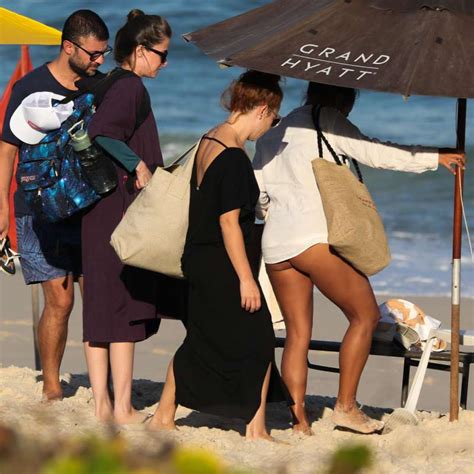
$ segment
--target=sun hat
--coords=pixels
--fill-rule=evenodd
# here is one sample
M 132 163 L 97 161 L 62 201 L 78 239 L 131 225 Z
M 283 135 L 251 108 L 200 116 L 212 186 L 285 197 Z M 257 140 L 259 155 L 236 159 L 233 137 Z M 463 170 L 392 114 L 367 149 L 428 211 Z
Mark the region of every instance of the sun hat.
M 431 329 L 436 329 L 440 327 L 441 323 L 440 321 L 428 315 L 414 303 L 403 299 L 390 299 L 379 306 L 381 313 L 381 320 L 388 322 L 392 320 L 395 325 L 395 332 L 394 339 L 407 349 L 417 346 L 423 350 L 425 342 L 429 336 Z M 446 349 L 447 344 L 443 341 L 436 338 L 433 351 L 441 351 Z
M 13 134 L 24 143 L 32 145 L 39 143 L 48 132 L 58 129 L 65 120 L 72 114 L 74 106 L 72 101 L 62 104 L 55 104 L 55 101 L 61 101 L 65 97 L 48 91 L 42 91 L 30 94 L 24 99 L 14 112 L 10 120 L 10 128 Z

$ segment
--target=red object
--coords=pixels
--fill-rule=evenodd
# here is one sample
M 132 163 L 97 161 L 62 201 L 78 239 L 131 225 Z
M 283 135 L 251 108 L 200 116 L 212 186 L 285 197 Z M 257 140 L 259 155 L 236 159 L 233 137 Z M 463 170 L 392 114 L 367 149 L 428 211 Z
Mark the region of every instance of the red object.
M 28 47 L 23 45 L 21 48 L 21 56 L 13 73 L 6 87 L 0 100 L 0 130 L 4 129 L 3 128 L 4 119 L 11 94 L 13 86 L 16 81 L 20 79 L 33 69 Z M 9 234 L 11 246 L 14 250 L 17 250 L 17 242 L 14 212 L 13 196 L 16 189 L 16 180 L 13 178 L 11 182 L 10 193 L 10 219 Z M 13 177 L 15 176 L 16 168 L 18 157 L 18 155 L 15 160 Z

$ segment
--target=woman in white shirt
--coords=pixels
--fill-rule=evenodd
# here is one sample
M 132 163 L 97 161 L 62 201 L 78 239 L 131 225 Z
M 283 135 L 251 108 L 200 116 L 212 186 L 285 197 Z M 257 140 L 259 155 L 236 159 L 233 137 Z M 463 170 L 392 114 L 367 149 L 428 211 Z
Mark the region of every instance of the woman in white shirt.
M 262 240 L 262 251 L 268 274 L 285 320 L 287 335 L 282 361 L 283 378 L 294 400 L 295 430 L 312 435 L 304 404 L 307 381 L 307 354 L 312 331 L 313 307 L 313 284 L 341 309 L 349 321 L 349 327 L 343 339 L 339 357 L 340 377 L 338 394 L 333 416 L 336 425 L 364 433 L 376 432 L 383 428 L 383 423 L 370 418 L 359 410 L 356 401 L 357 387 L 369 353 L 373 332 L 381 315 L 369 280 L 336 254 L 328 245 L 327 226 L 320 195 L 313 174 L 311 162 L 317 155 L 317 137 L 312 118 L 312 106 L 320 105 L 319 124 L 325 137 L 338 155 L 349 156 L 364 164 L 372 167 L 419 173 L 429 170 L 437 170 L 439 163 L 454 173 L 454 165 L 464 166 L 464 156 L 452 150 L 412 146 L 400 146 L 371 139 L 364 135 L 347 119 L 356 99 L 356 90 L 320 84 L 309 83 L 306 105 L 293 111 L 258 141 L 253 165 L 261 193 L 257 211 L 266 222 Z M 330 152 L 324 147 L 324 158 L 333 161 Z

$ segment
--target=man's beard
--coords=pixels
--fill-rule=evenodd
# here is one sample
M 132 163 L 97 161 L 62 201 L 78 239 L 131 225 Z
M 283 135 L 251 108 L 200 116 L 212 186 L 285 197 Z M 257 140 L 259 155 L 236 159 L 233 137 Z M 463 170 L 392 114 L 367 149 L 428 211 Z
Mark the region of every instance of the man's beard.
M 88 63 L 87 67 L 82 64 L 76 63 L 73 58 L 69 58 L 68 63 L 68 64 L 72 71 L 79 75 L 80 76 L 94 76 L 96 73 L 96 69 L 94 69 L 88 70 L 88 68 L 92 63 Z

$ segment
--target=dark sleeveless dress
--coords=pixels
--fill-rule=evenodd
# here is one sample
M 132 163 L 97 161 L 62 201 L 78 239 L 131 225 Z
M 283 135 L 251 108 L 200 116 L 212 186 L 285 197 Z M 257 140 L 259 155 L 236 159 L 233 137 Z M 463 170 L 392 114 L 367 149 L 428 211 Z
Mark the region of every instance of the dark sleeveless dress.
M 239 280 L 225 249 L 219 222 L 220 215 L 235 209 L 241 209 L 239 221 L 247 247 L 254 229 L 255 207 L 259 194 L 259 189 L 248 156 L 239 148 L 225 148 L 208 168 L 198 189 L 196 179 L 196 164 L 192 175 L 188 233 L 182 261 L 183 270 L 189 281 L 189 302 L 187 336 L 174 357 L 174 372 L 176 383 L 176 403 L 186 407 L 212 414 L 251 421 L 261 403 L 261 390 L 266 371 L 271 363 L 271 378 L 267 401 L 292 401 L 280 377 L 274 361 L 274 351 L 275 339 L 270 314 L 263 298 L 261 310 L 252 314 L 241 307 L 240 286 Z M 257 282 L 257 269 L 252 269 Z

